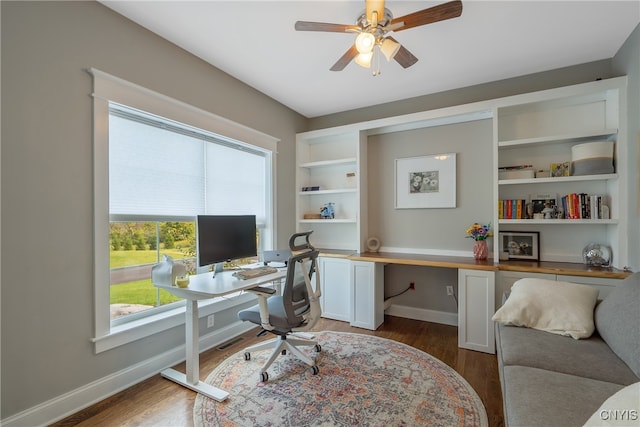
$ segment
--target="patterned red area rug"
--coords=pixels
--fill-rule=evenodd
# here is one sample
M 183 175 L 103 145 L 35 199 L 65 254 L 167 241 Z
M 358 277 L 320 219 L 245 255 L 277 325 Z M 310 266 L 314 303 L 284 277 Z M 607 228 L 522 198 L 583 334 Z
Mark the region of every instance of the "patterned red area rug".
M 318 332 L 314 336 L 323 349 L 317 354 L 312 347 L 302 349 L 317 361 L 320 372 L 314 376 L 310 368 L 291 355 L 280 356 L 268 370 L 269 378 L 267 382 L 259 382 L 259 370 L 271 351 L 252 352 L 251 360 L 245 362 L 243 350 L 229 357 L 210 374 L 206 382 L 231 393 L 229 398 L 221 404 L 198 393 L 194 407 L 194 426 L 410 426 L 488 426 L 487 415 L 481 400 L 466 380 L 446 364 L 428 354 L 407 345 L 379 337 L 352 333 Z

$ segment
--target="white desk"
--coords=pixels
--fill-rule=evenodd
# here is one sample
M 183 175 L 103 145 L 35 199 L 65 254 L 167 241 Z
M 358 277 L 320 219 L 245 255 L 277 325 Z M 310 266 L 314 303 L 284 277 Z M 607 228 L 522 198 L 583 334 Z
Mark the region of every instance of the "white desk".
M 199 380 L 199 345 L 198 300 L 209 299 L 226 295 L 248 289 L 286 277 L 286 268 L 275 273 L 245 280 L 239 280 L 233 276 L 233 272 L 229 271 L 218 273 L 213 278 L 213 273 L 206 273 L 190 276 L 190 282 L 187 288 L 172 286 L 153 285 L 186 300 L 185 322 L 186 334 L 185 338 L 186 344 L 186 375 L 170 368 L 162 371 L 161 375 L 190 389 L 203 394 L 218 401 L 223 401 L 228 397 L 228 393 Z

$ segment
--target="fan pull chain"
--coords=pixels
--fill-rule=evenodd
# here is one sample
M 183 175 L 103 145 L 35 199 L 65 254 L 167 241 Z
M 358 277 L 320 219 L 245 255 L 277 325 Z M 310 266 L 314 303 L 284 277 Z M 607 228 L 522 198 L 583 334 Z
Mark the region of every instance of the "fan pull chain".
M 373 52 L 373 61 L 375 64 L 375 68 L 372 72 L 373 77 L 380 75 L 381 71 L 380 66 L 380 57 L 379 46 L 375 45 Z

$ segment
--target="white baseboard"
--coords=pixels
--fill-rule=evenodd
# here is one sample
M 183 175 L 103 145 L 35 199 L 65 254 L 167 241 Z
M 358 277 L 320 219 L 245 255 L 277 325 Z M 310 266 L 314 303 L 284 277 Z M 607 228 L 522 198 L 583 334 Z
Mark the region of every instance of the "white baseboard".
M 0 420 L 2 427 L 45 426 L 60 420 L 157 374 L 161 371 L 185 360 L 185 345 L 176 348 L 100 379 L 21 412 L 5 419 Z M 237 321 L 232 324 L 222 328 L 216 329 L 211 333 L 201 336 L 200 341 L 200 349 L 203 351 L 217 346 L 252 329 L 256 326 L 247 322 Z
M 385 314 L 405 318 L 424 321 L 455 326 L 458 326 L 458 314 L 454 313 L 431 310 L 412 307 L 393 304 L 385 310 Z

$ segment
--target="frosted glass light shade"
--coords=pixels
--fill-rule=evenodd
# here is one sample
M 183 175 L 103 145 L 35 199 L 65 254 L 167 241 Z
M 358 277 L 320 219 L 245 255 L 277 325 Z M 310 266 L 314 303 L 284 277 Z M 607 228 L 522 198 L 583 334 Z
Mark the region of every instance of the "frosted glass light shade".
M 387 38 L 383 40 L 380 46 L 381 51 L 387 60 L 388 62 L 392 60 L 397 53 L 401 46 L 400 44 L 390 39 Z
M 370 68 L 371 66 L 372 59 L 373 55 L 373 51 L 368 53 L 360 53 L 360 54 L 356 56 L 355 61 L 357 64 L 365 68 Z
M 375 44 L 375 38 L 373 34 L 365 32 L 360 32 L 356 38 L 355 44 L 356 48 L 360 54 L 364 54 L 372 52 L 373 48 Z

